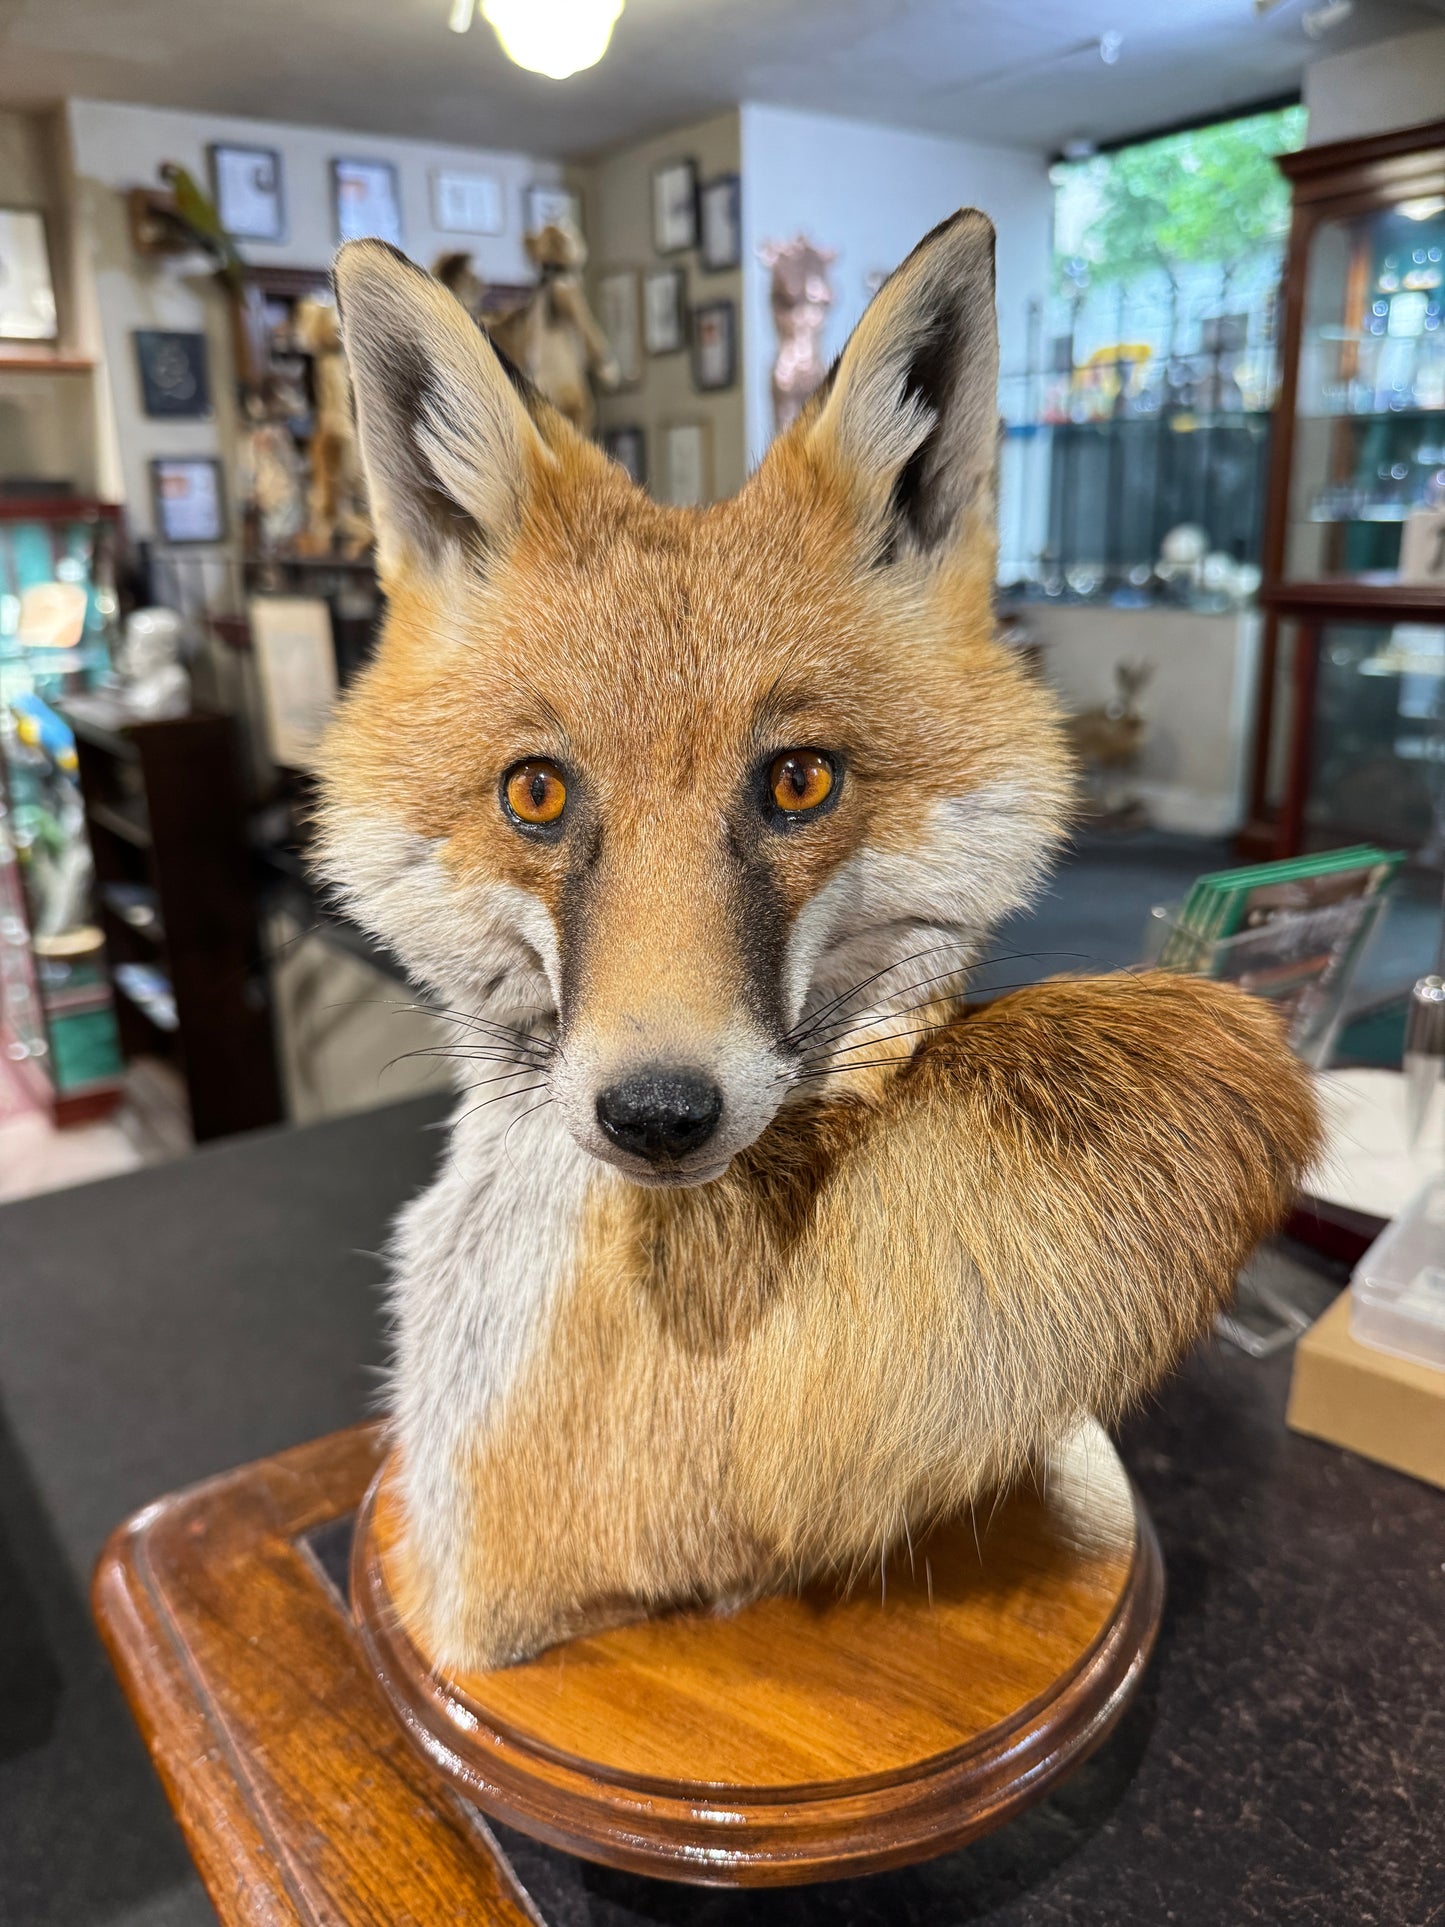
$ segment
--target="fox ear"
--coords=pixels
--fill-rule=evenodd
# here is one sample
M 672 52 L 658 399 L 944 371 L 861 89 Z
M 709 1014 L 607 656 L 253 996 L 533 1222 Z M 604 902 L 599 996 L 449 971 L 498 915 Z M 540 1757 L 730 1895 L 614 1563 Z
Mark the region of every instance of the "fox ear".
M 433 567 L 461 547 L 484 551 L 505 545 L 518 523 L 533 464 L 552 460 L 527 404 L 527 385 L 504 365 L 481 329 L 442 285 L 384 242 L 360 241 L 343 246 L 336 260 L 335 275 L 343 336 L 355 398 L 361 453 L 378 533 L 379 564 L 384 579 L 411 561 Z
M 994 287 L 994 229 L 986 216 L 972 209 L 959 211 L 922 240 L 875 296 L 835 365 L 824 390 L 798 424 L 810 453 L 836 468 L 862 504 L 882 562 L 903 551 L 932 552 L 958 538 L 966 524 L 992 523 L 997 430 L 998 342 Z

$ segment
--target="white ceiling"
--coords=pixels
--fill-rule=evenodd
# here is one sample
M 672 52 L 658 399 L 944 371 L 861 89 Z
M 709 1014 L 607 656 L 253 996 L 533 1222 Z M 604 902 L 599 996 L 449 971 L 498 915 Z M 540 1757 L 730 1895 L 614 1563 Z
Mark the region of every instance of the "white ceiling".
M 1284 0 L 1261 22 L 1250 0 L 629 0 L 602 65 L 559 84 L 520 72 L 502 56 L 490 27 L 479 20 L 463 39 L 445 29 L 449 0 L 0 0 L 0 101 L 45 102 L 75 94 L 569 156 L 584 155 L 744 99 L 805 108 L 1052 152 L 1071 139 L 1109 140 L 1294 90 L 1309 58 L 1445 20 L 1445 0 L 1355 0 L 1354 16 L 1317 43 L 1306 36 L 1300 17 L 1317 0 Z M 1106 31 L 1123 35 L 1117 64 L 1104 65 L 1096 44 Z

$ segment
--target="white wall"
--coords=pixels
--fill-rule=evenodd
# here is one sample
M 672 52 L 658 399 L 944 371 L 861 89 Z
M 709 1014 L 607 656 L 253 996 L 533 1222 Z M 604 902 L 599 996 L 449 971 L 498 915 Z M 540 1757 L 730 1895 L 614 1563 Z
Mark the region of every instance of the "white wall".
M 815 242 L 839 251 L 832 279 L 836 296 L 824 345 L 827 360 L 841 348 L 866 305 L 869 272 L 890 272 L 930 228 L 964 204 L 982 207 L 998 227 L 998 295 L 1004 372 L 1026 364 L 1030 302 L 1042 302 L 1047 291 L 1052 227 L 1052 195 L 1045 156 L 763 105 L 746 104 L 741 108 L 742 144 L 745 326 L 743 332 L 748 445 L 756 462 L 772 435 L 770 368 L 776 345 L 768 298 L 769 276 L 755 252 L 765 240 L 790 238 L 801 229 Z
M 1305 71 L 1302 94 L 1308 113 L 1307 144 L 1313 146 L 1344 139 L 1362 137 L 1432 121 L 1445 116 L 1445 26 L 1397 37 L 1314 61 Z
M 270 147 L 281 152 L 288 234 L 283 244 L 243 243 L 242 253 L 255 264 L 326 267 L 336 246 L 329 168 L 332 158 L 388 159 L 399 172 L 405 250 L 426 266 L 445 249 L 471 247 L 484 279 L 516 283 L 532 279 L 522 246 L 524 189 L 532 180 L 560 180 L 561 166 L 524 155 L 77 99 L 67 105 L 83 243 L 89 258 L 114 429 L 115 469 L 106 479 L 124 501 L 132 533 L 152 534 L 148 462 L 158 455 L 220 456 L 230 469 L 235 445 L 234 376 L 227 305 L 214 281 L 191 262 L 142 260 L 130 245 L 123 191 L 134 185 L 158 186 L 161 161 L 176 161 L 208 184 L 207 145 L 221 140 Z M 143 415 L 131 333 L 141 326 L 207 332 L 216 418 L 210 422 L 152 421 Z M 431 224 L 431 169 L 447 164 L 492 172 L 503 182 L 507 230 L 496 238 L 441 234 Z

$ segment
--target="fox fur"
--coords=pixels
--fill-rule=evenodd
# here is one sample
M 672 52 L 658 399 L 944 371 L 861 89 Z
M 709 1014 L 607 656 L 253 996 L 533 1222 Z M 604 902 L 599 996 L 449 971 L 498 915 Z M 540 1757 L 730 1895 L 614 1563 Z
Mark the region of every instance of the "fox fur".
M 336 270 L 389 612 L 379 654 L 346 699 L 325 748 L 321 862 L 353 908 L 449 1009 L 464 1085 L 443 1173 L 403 1214 L 395 1239 L 396 1355 L 391 1404 L 404 1514 L 403 1618 L 437 1662 L 484 1668 L 671 1601 L 731 1601 L 826 1572 L 857 1573 L 906 1536 L 1019 1476 L 1086 1413 L 1111 1418 L 1155 1383 L 1207 1327 L 1251 1247 L 1277 1223 L 1318 1142 L 1313 1096 L 1269 1009 L 1226 987 L 1160 973 L 1049 982 L 971 1009 L 966 972 L 994 925 L 1036 889 L 1067 822 L 1072 779 L 1054 702 L 993 640 L 996 343 L 990 224 L 966 210 L 928 236 L 878 294 L 825 385 L 735 498 L 704 511 L 659 507 L 510 373 L 449 294 L 379 242 L 344 248 Z M 610 1079 L 655 1064 L 699 1067 L 721 1094 L 716 1130 L 697 1150 L 655 1163 L 608 1140 L 597 1102 Z M 779 752 L 807 747 L 831 757 L 835 789 L 813 817 L 773 820 L 759 774 Z M 556 829 L 524 832 L 503 807 L 508 770 L 541 756 L 564 774 L 567 803 Z

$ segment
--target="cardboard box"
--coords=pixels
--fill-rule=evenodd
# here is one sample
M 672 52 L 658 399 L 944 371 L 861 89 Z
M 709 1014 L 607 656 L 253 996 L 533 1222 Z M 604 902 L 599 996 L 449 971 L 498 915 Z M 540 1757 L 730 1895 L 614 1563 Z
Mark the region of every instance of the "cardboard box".
M 1392 1356 L 1355 1341 L 1350 1332 L 1351 1293 L 1345 1290 L 1296 1345 L 1287 1417 L 1289 1428 L 1348 1449 L 1445 1489 L 1445 1371 Z

